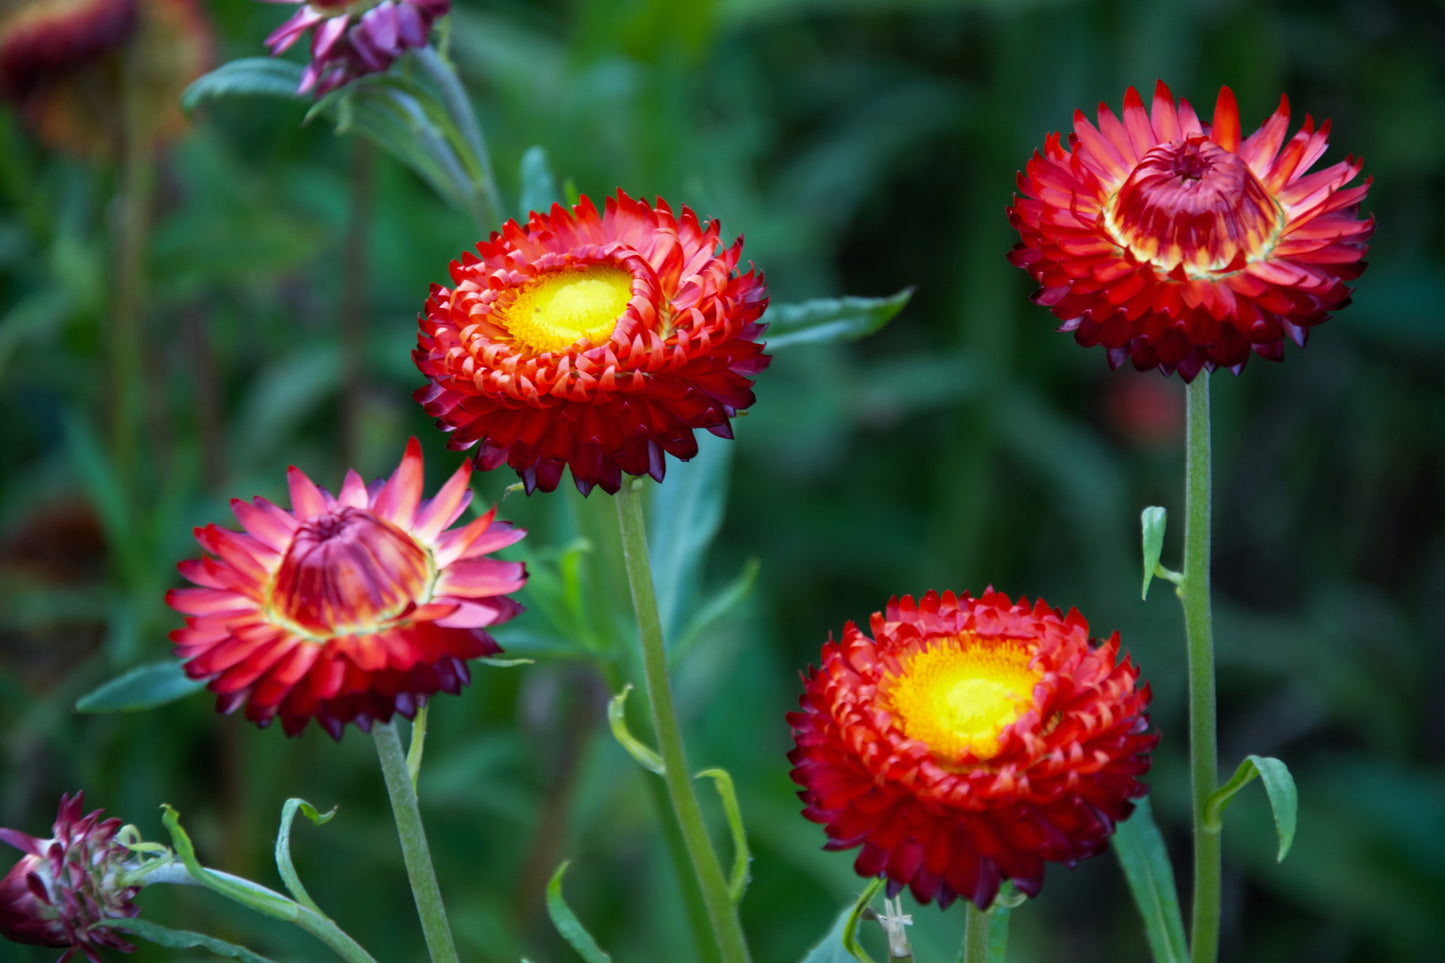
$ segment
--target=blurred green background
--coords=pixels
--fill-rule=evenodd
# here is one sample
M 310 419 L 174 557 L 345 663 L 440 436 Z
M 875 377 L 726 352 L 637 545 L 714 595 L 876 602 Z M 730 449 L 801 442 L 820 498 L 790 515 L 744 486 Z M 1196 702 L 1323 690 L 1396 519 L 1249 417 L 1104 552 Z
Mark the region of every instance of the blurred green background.
M 1249 752 L 1284 758 L 1300 783 L 1299 837 L 1279 866 L 1264 793 L 1250 789 L 1227 816 L 1224 960 L 1426 960 L 1445 943 L 1445 787 L 1440 604 L 1445 600 L 1444 206 L 1445 8 L 1437 2 L 1089 2 L 793 0 L 468 0 L 457 4 L 449 38 L 513 208 L 522 152 L 538 143 L 583 193 L 661 196 L 717 219 L 766 273 L 775 303 L 918 288 L 905 313 L 872 339 L 779 351 L 731 445 L 713 445 L 660 489 L 700 498 L 655 539 L 709 541 L 708 504 L 727 506 L 706 565 L 677 575 L 676 626 L 758 564 L 753 591 L 695 638 L 676 676 L 691 762 L 735 774 L 756 860 L 742 915 L 759 962 L 799 960 L 859 890 L 850 853 L 822 853 L 823 829 L 801 819 L 784 755 L 803 670 L 828 637 L 902 593 L 995 587 L 1083 611 L 1097 635 L 1119 630 L 1153 685 L 1161 744 L 1150 781 L 1185 900 L 1189 875 L 1182 619 L 1166 584 L 1139 601 L 1138 511 L 1160 503 L 1182 520 L 1182 384 L 1107 367 L 1102 350 L 1080 350 L 1029 297 L 1031 282 L 1006 262 L 1013 177 L 1047 133 L 1160 77 L 1205 112 L 1228 83 L 1251 130 L 1287 91 L 1296 115 L 1334 119 L 1328 163 L 1362 154 L 1378 229 L 1355 301 L 1285 360 L 1215 377 L 1215 594 L 1223 773 Z M 412 399 L 416 311 L 477 231 L 389 156 L 304 117 L 304 102 L 259 99 L 216 102 L 160 157 L 145 274 L 143 443 L 132 488 L 120 486 L 103 438 L 112 407 L 104 357 L 115 294 L 116 169 L 48 154 L 9 111 L 0 116 L 0 825 L 45 834 L 61 792 L 76 790 L 160 840 L 159 803 L 178 806 L 206 863 L 278 886 L 270 851 L 282 802 L 291 795 L 340 812 L 325 828 L 297 827 L 296 863 L 316 900 L 383 962 L 424 958 L 370 739 L 350 730 L 339 746 L 313 727 L 298 740 L 214 713 L 204 693 L 147 713 L 93 716 L 73 712 L 75 698 L 126 667 L 165 657 L 176 617 L 160 600 L 179 560 L 199 554 L 190 526 L 229 519 L 229 496 L 283 498 L 288 463 L 333 487 L 350 464 L 370 478 L 393 470 L 409 432 L 423 439 L 433 489 L 458 461 Z M 570 903 L 619 962 L 695 960 L 644 774 L 607 735 L 603 710 L 630 652 L 607 498 L 509 495 L 500 512 L 528 526 L 529 612 L 498 636 L 535 666 L 479 670 L 463 697 L 435 701 L 420 798 L 464 960 L 574 960 L 541 911 L 542 885 L 565 856 Z M 1051 869 L 1042 897 L 1013 914 L 1010 961 L 1144 961 L 1146 945 L 1112 853 L 1071 870 Z M 320 944 L 201 893 L 157 887 L 140 897 L 147 919 L 243 941 L 278 960 L 323 959 Z M 290 7 L 211 0 L 222 59 L 255 55 Z M 913 907 L 919 961 L 953 960 L 964 912 Z M 484 506 L 516 479 L 496 472 L 475 484 Z M 0 960 L 40 963 L 56 955 L 0 943 Z M 144 947 L 136 961 L 202 958 Z M 1164 561 L 1178 565 L 1182 527 L 1174 525 Z M 726 862 L 721 810 L 703 786 Z

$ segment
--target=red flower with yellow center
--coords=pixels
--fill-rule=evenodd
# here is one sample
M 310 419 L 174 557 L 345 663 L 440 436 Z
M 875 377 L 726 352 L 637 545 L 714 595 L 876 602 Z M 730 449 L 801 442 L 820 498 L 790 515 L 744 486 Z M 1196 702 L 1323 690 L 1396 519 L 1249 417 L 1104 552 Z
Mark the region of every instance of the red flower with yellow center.
M 821 667 L 806 676 L 801 712 L 788 714 L 797 747 L 788 754 L 808 819 L 826 825 L 829 849 L 862 848 L 854 866 L 861 876 L 887 876 L 890 897 L 907 885 L 919 902 L 947 906 L 959 896 L 987 909 L 1005 878 L 1031 897 L 1042 888 L 1045 860 L 1072 865 L 1105 849 L 1109 835 L 1147 789 L 1137 778 L 1147 772 L 1157 735 L 1147 733 L 1149 689 L 1128 657 L 1119 658 L 1119 634 L 1100 644 L 1090 639 L 1084 618 L 1021 598 L 1015 603 L 990 589 L 980 598 L 930 592 L 917 602 L 905 595 L 871 618 L 872 639 L 852 623 L 823 649 Z
M 488 470 L 506 463 L 520 473 L 528 492 L 554 490 L 566 466 L 584 495 L 595 485 L 616 493 L 623 474 L 663 477 L 666 453 L 685 461 L 697 453 L 694 428 L 731 438 L 730 418 L 753 403 L 752 377 L 771 360 L 757 340 L 768 295 L 760 273 L 738 273 L 742 239 L 724 249 L 716 220 L 703 226 L 686 206 L 676 215 L 660 198 L 655 208 L 618 191 L 600 213 L 585 196 L 570 213 L 557 204 L 548 215 L 534 212 L 524 227 L 512 221 L 450 268 L 455 288 L 433 287 L 422 318 L 414 362 L 431 383 L 415 394 L 457 451 L 479 445 L 477 463 Z
M 1008 256 L 1043 286 L 1033 299 L 1051 310 L 1082 346 L 1105 345 L 1113 368 L 1128 358 L 1140 370 L 1156 367 L 1190 381 L 1201 369 L 1230 368 L 1239 373 L 1251 352 L 1280 361 L 1285 336 L 1303 347 L 1310 328 L 1350 301 L 1347 281 L 1359 276 L 1374 219 L 1359 220 L 1357 211 L 1370 183 L 1348 188 L 1362 164 L 1352 157 L 1312 174 L 1306 173 L 1327 149 L 1329 121 L 1316 128 L 1311 116 L 1286 144 L 1289 110 L 1287 98 L 1259 130 L 1242 139 L 1236 99 L 1228 87 L 1221 88 L 1211 124 L 1203 125 L 1187 101 L 1176 102 L 1162 80 L 1156 87 L 1151 114 L 1134 87 L 1126 92 L 1122 119 L 1101 103 L 1096 128 L 1077 110 L 1066 149 L 1055 132 L 1018 177 L 1019 192 L 1008 215 L 1023 240 Z
M 180 563 L 180 573 L 200 587 L 170 591 L 166 602 L 187 616 L 185 627 L 170 634 L 189 677 L 208 680 L 222 713 L 246 704 L 245 716 L 263 726 L 278 716 L 287 735 L 296 735 L 313 717 L 337 740 L 348 721 L 365 731 L 397 712 L 409 717 L 437 691 L 456 693 L 471 680 L 465 660 L 496 654 L 501 649 L 484 629 L 513 618 L 522 608 L 508 596 L 526 582 L 524 565 L 486 557 L 526 534 L 494 518 L 494 509 L 461 528 L 449 528 L 470 503 L 470 463 L 464 464 L 431 500 L 422 500 L 422 456 L 413 437 L 395 474 L 368 487 L 353 470 L 336 496 L 320 489 L 294 466 L 288 476 L 292 509 L 288 512 L 262 498 L 231 502 L 244 533 L 213 526 L 195 530 L 199 543 L 212 557 Z

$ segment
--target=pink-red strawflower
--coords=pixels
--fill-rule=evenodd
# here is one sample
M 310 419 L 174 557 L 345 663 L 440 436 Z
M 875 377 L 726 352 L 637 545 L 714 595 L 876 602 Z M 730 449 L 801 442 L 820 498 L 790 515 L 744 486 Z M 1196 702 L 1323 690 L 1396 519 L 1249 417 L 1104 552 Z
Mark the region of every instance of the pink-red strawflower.
M 861 876 L 886 876 L 890 896 L 908 886 L 917 900 L 946 906 L 959 897 L 987 909 L 1005 878 L 1031 897 L 1041 889 L 1047 861 L 1070 865 L 1104 850 L 1116 824 L 1132 812 L 1158 736 L 1148 732 L 1149 688 L 1127 656 L 1121 657 L 1118 633 L 1101 643 L 1091 639 L 1084 618 L 1021 598 L 1016 602 L 990 589 L 979 598 L 948 593 L 895 599 L 871 618 L 871 638 L 852 623 L 823 647 L 821 665 L 806 676 L 800 711 L 788 715 L 797 747 L 788 754 L 808 819 L 826 826 L 828 850 L 862 847 L 854 866 Z
M 359 77 L 384 71 L 406 50 L 425 46 L 434 22 L 449 11 L 450 0 L 300 0 L 262 0 L 266 2 L 299 5 L 300 9 L 265 40 L 273 56 L 282 53 L 308 32 L 312 30 L 311 59 L 303 73 L 298 92 L 323 95 Z
M 1242 369 L 1252 352 L 1279 361 L 1286 338 L 1303 347 L 1310 328 L 1350 301 L 1347 281 L 1359 276 L 1374 221 L 1357 216 L 1370 182 L 1349 188 L 1362 166 L 1353 156 L 1317 172 L 1307 173 L 1326 149 L 1330 125 L 1306 116 L 1302 129 L 1286 141 L 1290 109 L 1286 97 L 1258 131 L 1243 137 L 1234 94 L 1227 86 L 1221 89 L 1210 124 L 1202 122 L 1187 101 L 1177 103 L 1162 81 L 1156 86 L 1151 113 L 1134 87 L 1127 90 L 1121 117 L 1100 104 L 1097 128 L 1078 110 L 1066 145 L 1053 133 L 1018 178 L 1019 195 L 1007 212 L 1021 239 L 1009 258 L 1042 285 L 1034 300 L 1050 309 L 1082 346 L 1105 345 L 1112 367 L 1129 360 L 1140 370 L 1155 368 L 1190 380 L 1201 370 Z
M 415 395 L 458 451 L 478 446 L 477 461 L 486 470 L 506 464 L 518 472 L 528 490 L 553 491 L 566 468 L 584 495 L 596 486 L 615 493 L 625 475 L 663 477 L 667 454 L 685 461 L 697 453 L 696 428 L 730 439 L 732 417 L 753 403 L 752 379 L 770 360 L 759 340 L 768 294 L 761 273 L 739 270 L 742 240 L 723 246 L 718 221 L 703 223 L 685 206 L 676 214 L 660 197 L 654 206 L 618 191 L 600 212 L 586 196 L 570 211 L 556 204 L 548 214 L 533 212 L 524 226 L 512 221 L 450 267 L 454 288 L 434 286 L 422 316 L 414 361 L 430 383 Z
M 210 525 L 195 531 L 208 556 L 179 565 L 181 573 L 199 587 L 171 590 L 166 601 L 186 616 L 186 626 L 170 634 L 189 676 L 207 680 L 223 713 L 245 706 L 245 717 L 265 727 L 277 716 L 288 735 L 297 734 L 313 718 L 337 740 L 348 722 L 365 731 L 399 713 L 409 718 L 436 692 L 456 693 L 471 680 L 466 660 L 497 654 L 501 649 L 485 629 L 513 618 L 522 607 L 508 596 L 526 582 L 524 565 L 487 556 L 523 537 L 524 532 L 494 518 L 495 509 L 459 528 L 449 528 L 470 504 L 470 464 L 465 462 L 430 500 L 423 500 L 422 455 L 414 437 L 392 477 L 368 486 L 351 470 L 336 496 L 319 488 L 296 467 L 289 471 L 290 512 L 262 498 L 231 501 L 242 533 Z
M 12 942 L 65 949 L 58 963 L 66 963 L 82 952 L 89 963 L 103 963 L 98 951 L 104 947 L 130 953 L 135 949 L 116 929 L 95 925 L 111 919 L 134 918 L 140 911 L 132 902 L 140 887 L 126 882 L 130 851 L 115 839 L 123 824 L 116 818 L 101 820 L 103 809 L 83 815 L 83 793 L 62 797 L 51 838 L 41 839 L 13 829 L 0 828 L 0 840 L 26 854 L 0 880 L 0 934 Z

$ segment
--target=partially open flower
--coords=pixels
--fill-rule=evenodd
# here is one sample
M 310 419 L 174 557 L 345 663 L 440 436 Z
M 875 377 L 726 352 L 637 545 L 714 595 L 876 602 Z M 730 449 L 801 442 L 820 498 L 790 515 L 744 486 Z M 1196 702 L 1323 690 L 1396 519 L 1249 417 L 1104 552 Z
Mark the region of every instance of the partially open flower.
M 1370 183 L 1347 188 L 1362 166 L 1352 157 L 1312 174 L 1306 173 L 1326 150 L 1329 121 L 1316 128 L 1312 118 L 1286 143 L 1289 110 L 1287 98 L 1261 128 L 1243 139 L 1234 93 L 1223 87 L 1210 124 L 1202 124 L 1187 100 L 1176 105 L 1170 90 L 1160 81 L 1149 112 L 1135 88 L 1126 91 L 1122 119 L 1101 103 L 1096 128 L 1077 110 L 1067 149 L 1053 133 L 1017 180 L 1020 193 L 1008 213 L 1022 240 L 1009 257 L 1043 286 L 1033 300 L 1048 307 L 1083 346 L 1104 345 L 1114 368 L 1129 358 L 1139 370 L 1157 367 L 1190 381 L 1201 369 L 1242 368 L 1252 352 L 1280 361 L 1285 337 L 1303 347 L 1310 328 L 1350 301 L 1347 281 L 1359 276 L 1374 218 L 1359 220 L 1357 211 Z
M 890 897 L 908 885 L 917 901 L 947 906 L 959 896 L 987 909 L 1005 877 L 1028 896 L 1041 890 L 1046 860 L 1071 865 L 1104 849 L 1117 821 L 1131 814 L 1158 735 L 1147 733 L 1149 689 L 1127 657 L 1120 659 L 1118 633 L 1100 645 L 1089 639 L 1087 623 L 1075 610 L 1065 616 L 1045 603 L 1016 602 L 990 589 L 979 599 L 947 593 L 895 599 L 871 620 L 872 639 L 849 622 L 840 641 L 824 645 L 821 666 L 806 677 L 801 712 L 788 714 L 797 746 L 789 755 L 808 819 L 826 825 L 829 849 L 862 848 L 854 866 L 861 876 L 887 876 Z
M 171 590 L 166 602 L 187 615 L 185 627 L 170 634 L 191 678 L 207 679 L 223 713 L 245 705 L 245 717 L 265 727 L 278 715 L 288 736 L 296 734 L 313 718 L 337 740 L 348 721 L 365 731 L 399 713 L 409 718 L 435 692 L 457 693 L 471 680 L 466 661 L 501 651 L 485 628 L 512 619 L 522 607 L 508 596 L 526 582 L 524 564 L 485 557 L 525 535 L 489 512 L 460 528 L 448 529 L 470 503 L 470 464 L 465 462 L 432 499 L 424 501 L 421 448 L 413 437 L 395 474 L 368 487 L 357 473 L 349 471 L 338 495 L 323 491 L 294 466 L 288 476 L 292 508 L 289 513 L 263 498 L 230 503 L 245 532 L 210 526 L 195 531 L 201 546 L 214 556 L 181 563 L 180 572 L 201 588 Z
M 618 191 L 600 213 L 585 196 L 572 212 L 555 205 L 549 214 L 533 213 L 524 227 L 513 221 L 450 267 L 455 289 L 432 286 L 413 359 L 431 383 L 414 396 L 450 435 L 449 447 L 460 451 L 480 444 L 476 460 L 486 470 L 507 464 L 520 473 L 527 490 L 553 491 L 567 467 L 584 495 L 595 486 L 616 493 L 625 474 L 663 478 L 667 453 L 684 461 L 698 453 L 694 428 L 731 438 L 730 418 L 753 403 L 752 379 L 770 360 L 758 340 L 768 296 L 760 273 L 738 273 L 742 239 L 724 249 L 716 220 L 705 225 L 685 206 L 677 217 L 661 198 L 655 208 Z
M 51 839 L 40 839 L 15 830 L 0 828 L 0 840 L 26 853 L 0 881 L 0 935 L 13 942 L 30 945 L 67 948 L 59 963 L 65 963 L 81 952 L 92 963 L 101 963 L 100 947 L 132 952 L 135 948 L 114 929 L 93 926 L 105 920 L 136 917 L 140 910 L 131 902 L 140 887 L 125 880 L 130 852 L 115 839 L 122 826 L 120 819 L 101 820 L 102 809 L 82 816 L 83 792 L 73 797 L 63 795 Z
M 292 46 L 303 34 L 314 29 L 310 61 L 303 74 L 299 91 L 325 94 L 363 75 L 383 72 L 407 49 L 425 46 L 433 23 L 448 12 L 451 0 L 267 0 L 263 2 L 299 4 L 301 8 L 265 40 L 274 57 Z

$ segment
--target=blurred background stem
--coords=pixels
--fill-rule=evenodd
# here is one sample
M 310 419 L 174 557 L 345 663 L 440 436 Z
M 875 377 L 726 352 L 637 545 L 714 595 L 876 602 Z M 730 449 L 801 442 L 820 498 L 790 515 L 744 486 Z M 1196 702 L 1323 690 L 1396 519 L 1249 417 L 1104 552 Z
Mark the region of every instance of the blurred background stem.
M 733 903 L 715 851 L 707 834 L 686 758 L 673 703 L 647 545 L 641 498 L 629 479 L 615 495 L 625 563 L 637 620 L 652 720 L 664 766 L 663 776 L 700 886 L 722 959 L 728 963 L 742 963 L 750 959 L 737 910 Z
M 1214 963 L 1218 954 L 1221 888 L 1221 835 L 1207 831 L 1204 825 L 1205 802 L 1218 785 L 1215 672 L 1210 591 L 1211 464 L 1209 372 L 1201 371 L 1187 387 L 1186 525 L 1183 582 L 1179 590 L 1184 613 L 1188 647 L 1189 716 L 1192 806 L 1195 855 L 1191 950 L 1192 963 Z

